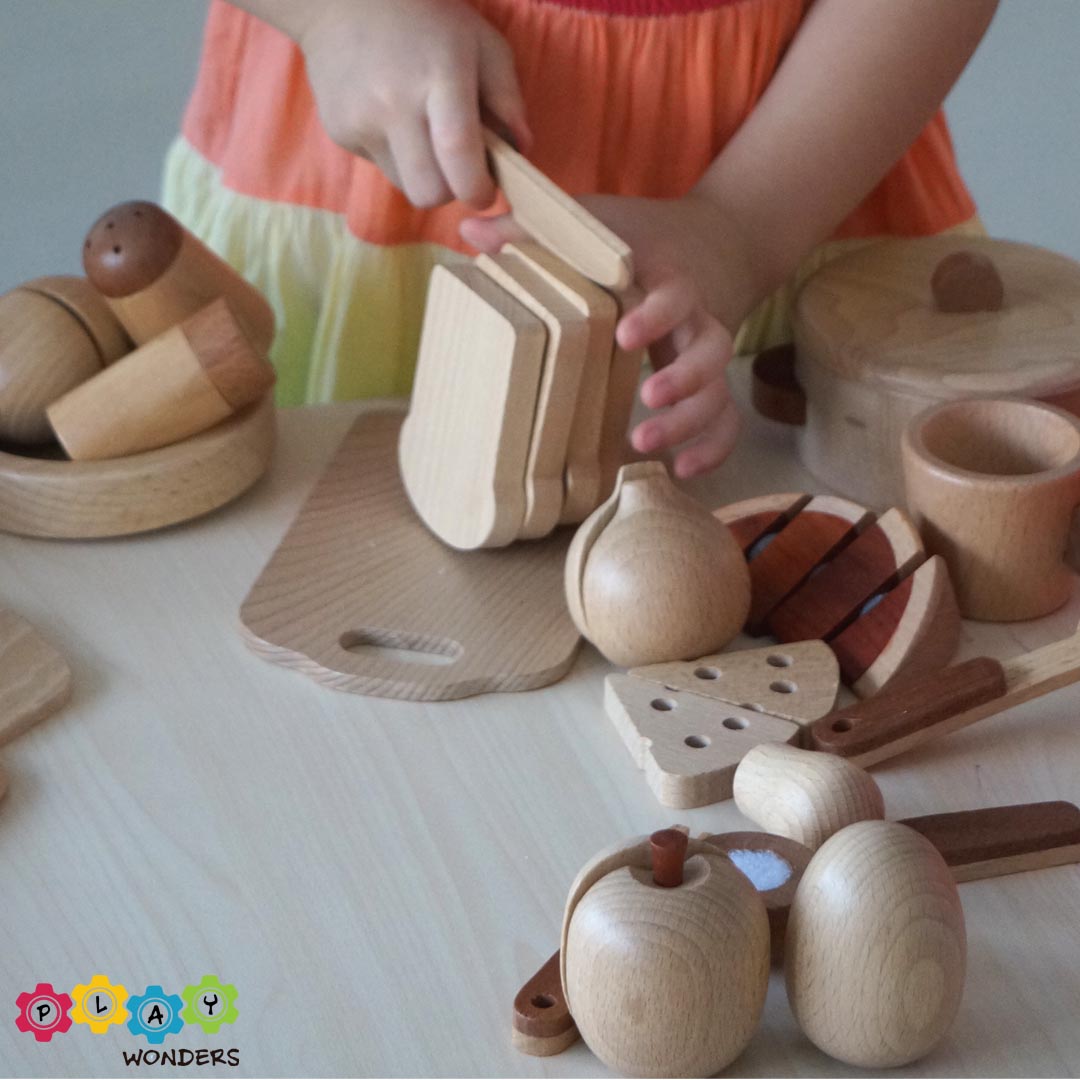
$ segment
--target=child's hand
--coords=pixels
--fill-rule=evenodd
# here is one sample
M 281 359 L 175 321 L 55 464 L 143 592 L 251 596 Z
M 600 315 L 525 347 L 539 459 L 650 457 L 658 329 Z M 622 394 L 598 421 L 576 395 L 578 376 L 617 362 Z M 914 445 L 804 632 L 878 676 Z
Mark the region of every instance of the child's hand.
M 749 245 L 736 226 L 705 197 L 689 195 L 679 199 L 657 200 L 611 196 L 586 196 L 579 201 L 631 245 L 638 283 L 647 292 L 643 301 L 623 316 L 616 331 L 619 344 L 629 350 L 649 347 L 655 371 L 642 385 L 641 396 L 646 407 L 662 411 L 639 424 L 632 434 L 632 445 L 641 453 L 652 454 L 682 445 L 675 461 L 675 474 L 685 478 L 711 470 L 721 463 L 734 448 L 740 421 L 724 375 L 732 353 L 733 334 L 761 295 L 761 287 L 749 255 Z M 462 238 L 481 250 L 492 251 L 522 235 L 510 218 L 469 219 L 462 224 Z
M 346 149 L 372 160 L 417 207 L 431 207 L 458 198 L 480 209 L 490 205 L 497 193 L 488 169 L 481 131 L 481 104 L 505 124 L 518 142 L 527 146 L 531 139 L 511 52 L 504 38 L 468 4 L 457 0 L 334 0 L 309 6 L 309 14 L 294 31 L 304 53 L 309 76 L 324 127 L 332 139 Z

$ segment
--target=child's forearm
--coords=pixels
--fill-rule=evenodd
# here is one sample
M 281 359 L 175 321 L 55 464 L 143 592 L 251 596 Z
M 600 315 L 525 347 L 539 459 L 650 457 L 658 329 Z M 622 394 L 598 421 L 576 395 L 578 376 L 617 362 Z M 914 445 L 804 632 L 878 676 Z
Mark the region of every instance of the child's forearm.
M 696 191 L 713 201 L 740 226 L 760 268 L 761 280 L 753 284 L 759 300 L 789 277 L 805 255 L 826 237 L 852 212 L 907 149 L 940 106 L 984 34 L 997 7 L 997 0 L 858 0 L 816 0 L 757 108 L 707 172 Z

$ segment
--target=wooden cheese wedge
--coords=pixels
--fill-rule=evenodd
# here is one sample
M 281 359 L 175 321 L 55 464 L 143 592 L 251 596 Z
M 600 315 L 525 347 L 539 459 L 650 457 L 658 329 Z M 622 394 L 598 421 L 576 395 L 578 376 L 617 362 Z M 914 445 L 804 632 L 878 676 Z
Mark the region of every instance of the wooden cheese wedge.
M 840 684 L 839 665 L 830 647 L 822 641 L 807 641 L 769 648 L 720 653 L 693 661 L 656 664 L 631 669 L 628 675 L 650 682 L 662 697 L 665 690 L 686 692 L 805 724 L 825 716 L 833 710 Z
M 655 684 L 631 676 L 609 675 L 605 682 L 605 709 L 662 805 L 688 809 L 730 799 L 734 772 L 745 753 L 764 742 L 799 743 L 801 726 L 794 722 L 676 690 L 657 691 Z
M 464 550 L 507 545 L 518 536 L 526 513 L 524 479 L 546 340 L 545 325 L 474 266 L 437 267 L 432 272 L 410 412 L 402 429 L 399 453 L 401 476 L 411 503 L 428 528 L 448 545 Z

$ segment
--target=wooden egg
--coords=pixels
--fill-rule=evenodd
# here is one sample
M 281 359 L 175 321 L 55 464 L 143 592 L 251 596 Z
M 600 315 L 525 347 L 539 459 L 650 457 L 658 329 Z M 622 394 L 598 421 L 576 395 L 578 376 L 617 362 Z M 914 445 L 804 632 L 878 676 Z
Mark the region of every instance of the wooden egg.
M 51 442 L 53 436 L 45 410 L 56 399 L 87 380 L 131 348 L 128 338 L 104 301 L 85 279 L 74 277 L 52 277 L 33 280 L 0 297 L 0 440 L 30 446 Z
M 218 298 L 225 298 L 258 352 L 267 355 L 275 334 L 275 316 L 265 296 L 164 209 L 150 202 L 128 202 L 109 209 L 92 227 L 84 244 L 83 265 L 90 282 L 101 292 L 136 344 L 143 345 L 188 319 Z
M 966 943 L 964 916 L 953 876 L 941 855 L 927 839 L 906 826 L 894 822 L 862 821 L 838 832 L 821 847 L 810 862 L 796 893 L 787 928 L 785 969 L 789 1001 L 802 1030 L 817 1047 L 834 1058 L 858 1068 L 896 1067 L 910 1063 L 929 1053 L 946 1034 L 958 1011 L 965 981 Z
M 864 769 L 841 757 L 781 744 L 762 744 L 745 755 L 736 770 L 733 782 L 733 796 L 739 811 L 767 831 L 786 837 L 815 850 L 838 831 L 856 822 L 885 818 L 884 801 L 878 785 Z
M 572 891 L 564 926 L 563 981 L 568 1003 L 583 1040 L 607 1066 L 628 1076 L 712 1076 L 740 1055 L 758 1026 L 766 994 L 770 962 L 769 921 L 763 901 L 749 880 L 721 853 L 702 841 L 673 840 L 681 834 L 665 829 L 647 848 L 636 847 L 598 866 L 603 871 L 578 898 Z
M 750 608 L 750 578 L 746 561 L 730 530 L 697 502 L 674 487 L 662 463 L 644 462 L 622 467 L 612 496 L 581 526 L 568 553 L 566 583 L 568 606 L 578 628 L 612 663 L 627 667 L 699 657 L 722 650 L 742 629 Z

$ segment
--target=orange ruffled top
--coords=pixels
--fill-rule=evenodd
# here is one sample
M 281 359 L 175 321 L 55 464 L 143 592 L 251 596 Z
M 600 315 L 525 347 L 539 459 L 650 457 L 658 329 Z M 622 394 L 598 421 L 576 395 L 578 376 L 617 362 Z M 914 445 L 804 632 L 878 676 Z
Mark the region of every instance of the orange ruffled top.
M 513 48 L 535 142 L 529 157 L 570 193 L 597 192 L 672 198 L 690 189 L 756 105 L 805 14 L 810 0 L 471 0 L 473 6 L 502 32 Z M 272 257 L 249 250 L 259 231 L 249 222 L 236 225 L 246 239 L 227 235 L 230 215 L 256 212 L 251 201 L 331 214 L 364 247 L 402 250 L 382 269 L 403 283 L 420 274 L 402 268 L 404 249 L 422 253 L 428 264 L 465 249 L 456 232 L 465 209 L 458 204 L 418 211 L 371 165 L 334 145 L 320 125 L 301 52 L 285 35 L 222 0 L 214 0 L 209 11 L 201 69 L 166 176 L 166 196 L 175 212 L 248 271 L 266 288 L 285 322 L 290 317 L 287 293 L 304 282 L 275 286 Z M 836 239 L 935 233 L 972 223 L 976 208 L 960 176 L 944 117 L 939 113 L 861 206 L 839 228 Z M 276 362 L 306 366 L 302 377 L 282 379 L 286 400 L 319 400 L 362 393 L 407 391 L 423 295 L 412 302 L 395 301 L 386 318 L 413 323 L 375 332 L 382 353 L 365 361 L 394 369 L 387 379 L 339 378 L 342 363 L 359 363 L 331 333 L 311 337 L 307 357 L 292 356 L 304 346 L 303 335 L 291 334 L 290 356 L 277 349 Z M 338 301 L 364 304 L 364 282 L 380 271 L 371 251 L 349 286 L 359 295 Z M 330 320 L 341 331 L 355 321 L 339 313 Z M 302 243 L 291 237 L 293 257 L 302 253 Z M 225 204 L 206 208 L 219 195 L 228 197 Z M 774 312 L 765 320 L 782 333 Z M 334 355 L 311 356 L 314 348 Z

